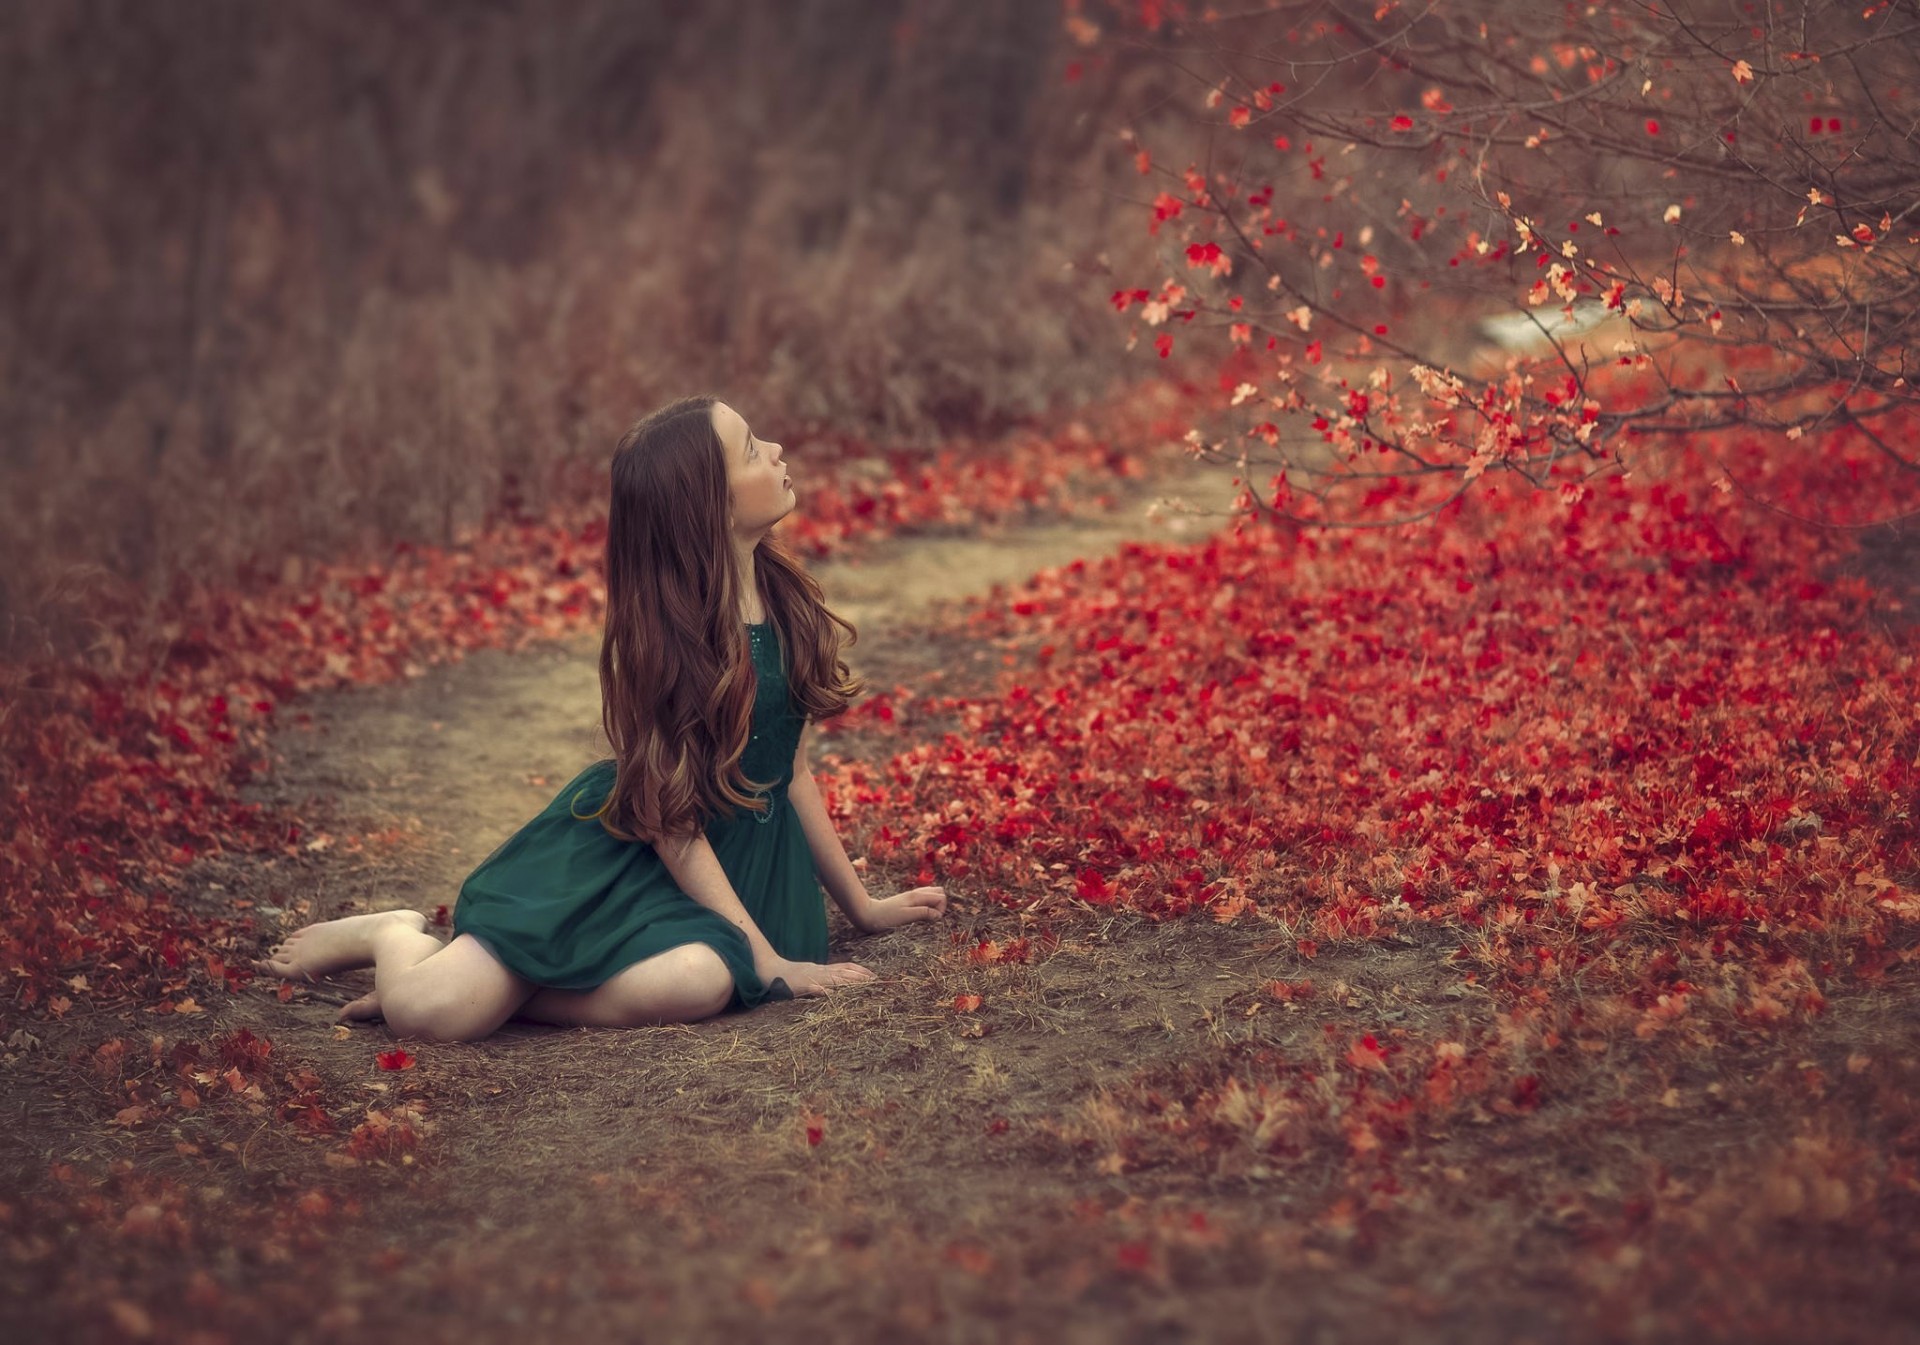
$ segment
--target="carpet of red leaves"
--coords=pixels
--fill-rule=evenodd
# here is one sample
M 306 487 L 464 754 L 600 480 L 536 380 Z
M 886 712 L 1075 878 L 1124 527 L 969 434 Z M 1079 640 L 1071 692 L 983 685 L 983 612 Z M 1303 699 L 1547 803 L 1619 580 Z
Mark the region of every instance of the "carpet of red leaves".
M 1107 1146 L 1103 1170 L 1122 1173 L 1179 1152 L 1242 1163 L 1345 1159 L 1329 1225 L 1360 1222 L 1402 1180 L 1390 1164 L 1409 1137 L 1464 1114 L 1531 1113 L 1553 1094 L 1553 1051 L 1775 1030 L 1815 1015 L 1837 983 L 1866 981 L 1915 956 L 1920 856 L 1912 811 L 1920 760 L 1913 617 L 1847 568 L 1851 534 L 1799 525 L 1713 486 L 1715 456 L 1744 463 L 1743 481 L 1789 508 L 1850 499 L 1884 514 L 1911 502 L 1861 447 L 1837 438 L 1789 465 L 1738 442 L 1695 443 L 1667 472 L 1531 492 L 1485 486 L 1426 530 L 1312 532 L 1257 523 L 1193 546 L 1144 546 L 1059 569 L 978 610 L 958 638 L 1005 646 L 1016 670 L 990 695 L 877 695 L 847 719 L 899 748 L 880 764 L 826 763 L 830 798 L 854 844 L 882 869 L 949 881 L 1012 907 L 1131 911 L 1153 919 L 1270 917 L 1300 960 L 1398 935 L 1451 948 L 1460 979 L 1496 996 L 1499 1012 L 1471 1030 L 1438 1037 L 1386 1027 L 1331 1036 L 1316 1056 L 1203 1059 L 1115 1094 L 1115 1117 L 1062 1123 L 1061 1139 Z M 208 994 L 245 987 L 260 934 L 247 912 L 260 893 L 191 901 L 190 865 L 206 854 L 302 852 L 300 821 L 241 802 L 274 719 L 306 691 L 405 677 L 470 649 L 592 631 L 601 616 L 598 518 L 588 511 L 498 526 L 455 551 L 402 548 L 387 564 L 323 568 L 303 584 L 203 597 L 176 617 L 171 644 L 143 671 L 13 670 L 0 735 L 11 773 L 0 801 L 0 948 L 10 1023 L 135 1007 L 178 1029 Z M 886 533 L 1100 504 L 1087 482 L 1134 471 L 1150 443 L 1178 433 L 1189 407 L 1141 402 L 1090 434 L 1036 435 L 877 481 L 850 451 L 816 472 L 793 539 L 815 556 Z M 339 1107 L 312 1071 L 245 1029 L 200 1040 L 107 1040 L 75 1058 L 116 1124 L 144 1128 L 176 1110 L 235 1104 L 337 1147 L 328 1161 L 425 1163 L 426 1103 Z M 120 1162 L 106 1185 L 62 1162 L 47 1217 L 177 1246 L 198 1245 L 180 1183 Z M 1763 1174 L 1768 1208 L 1842 1219 L 1872 1196 L 1858 1154 L 1801 1137 L 1790 1168 Z M 289 1257 L 340 1202 L 320 1189 L 261 1209 L 260 1235 Z M 1260 993 L 1275 1013 L 1340 989 L 1311 978 L 1275 980 Z M 1920 1191 L 1905 1150 L 1879 1155 L 1871 1180 Z M 1024 966 L 1022 938 L 972 947 L 971 964 Z M 1398 514 L 1421 504 L 1418 486 L 1382 483 L 1369 507 Z M 965 991 L 953 1009 L 983 1018 L 992 1005 Z M 1123 1267 L 1152 1260 L 1141 1241 L 1121 1249 Z
M 1918 493 L 1896 476 L 1876 477 L 1873 448 L 1839 436 L 1797 462 L 1769 465 L 1752 444 L 1701 439 L 1661 474 L 1468 494 L 1428 528 L 1320 531 L 1257 522 L 1193 546 L 1133 545 L 1114 558 L 1050 571 L 974 613 L 972 636 L 1005 645 L 1017 668 L 992 695 L 923 697 L 904 687 L 854 710 L 849 725 L 899 736 L 890 762 L 837 764 L 831 804 L 871 858 L 1029 910 L 1069 904 L 1226 921 L 1250 911 L 1280 918 L 1307 958 L 1322 941 L 1414 934 L 1453 941 L 1463 978 L 1535 1006 L 1578 981 L 1582 1021 L 1537 1021 L 1534 1036 L 1625 1028 L 1645 1039 L 1700 1008 L 1755 1029 L 1815 1014 L 1833 977 L 1872 978 L 1917 952 L 1920 864 L 1914 809 L 1920 778 L 1920 679 L 1912 614 L 1875 617 L 1891 600 L 1845 569 L 1852 534 L 1786 519 L 1838 499 L 1884 515 Z M 1381 516 L 1410 513 L 1428 500 L 1415 485 L 1385 480 L 1368 501 Z M 1716 457 L 1745 464 L 1743 481 L 1777 507 L 1717 487 Z M 1432 1088 L 1451 1094 L 1473 1062 L 1422 1060 Z M 1371 1039 L 1354 1046 L 1376 1074 L 1398 1067 Z

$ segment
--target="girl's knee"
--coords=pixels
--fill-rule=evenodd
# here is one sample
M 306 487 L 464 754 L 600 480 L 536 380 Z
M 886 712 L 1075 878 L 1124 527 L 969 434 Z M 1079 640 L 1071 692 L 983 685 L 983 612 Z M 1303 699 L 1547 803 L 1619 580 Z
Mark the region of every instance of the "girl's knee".
M 381 986 L 382 1014 L 394 1036 L 436 1042 L 478 1041 L 496 1031 L 531 994 L 534 987 L 510 972 L 479 942 L 469 935 L 460 935 L 442 951 Z
M 706 995 L 697 1004 L 703 1010 L 701 1017 L 713 1017 L 723 1012 L 732 1001 L 735 991 L 735 982 L 731 971 L 716 952 L 711 959 L 712 967 L 703 975 L 702 986 Z
M 649 984 L 636 987 L 636 1017 L 643 1022 L 690 1021 L 713 1016 L 724 1010 L 734 996 L 733 974 L 720 954 L 708 944 L 696 942 L 678 946 L 657 956 L 656 978 L 648 977 Z
M 718 951 L 706 943 L 692 943 L 673 950 L 681 965 L 682 983 L 688 1008 L 699 1011 L 699 1016 L 708 1017 L 720 1013 L 732 999 L 735 986 L 732 972 Z
M 730 976 L 724 983 L 713 987 L 706 994 L 691 999 L 686 1005 L 680 1021 L 694 1022 L 718 1016 L 725 1010 L 733 998 L 734 986 Z
M 391 1033 L 397 1038 L 433 1043 L 471 1042 L 490 1036 L 510 1015 L 513 1005 L 502 1011 L 499 1005 L 401 993 L 393 996 L 393 1002 L 382 1001 L 382 1015 Z

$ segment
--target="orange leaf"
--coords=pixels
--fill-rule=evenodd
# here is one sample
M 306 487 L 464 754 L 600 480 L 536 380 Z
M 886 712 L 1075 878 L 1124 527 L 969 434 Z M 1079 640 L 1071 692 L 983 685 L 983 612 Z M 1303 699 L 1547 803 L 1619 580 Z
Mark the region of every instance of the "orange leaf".
M 310 1190 L 300 1197 L 295 1206 L 303 1214 L 313 1217 L 322 1217 L 332 1210 L 332 1201 L 326 1193 L 318 1190 Z
M 1365 1036 L 1351 1047 L 1345 1057 L 1347 1063 L 1357 1069 L 1386 1072 L 1386 1053 L 1381 1047 L 1374 1036 L 1370 1034 Z

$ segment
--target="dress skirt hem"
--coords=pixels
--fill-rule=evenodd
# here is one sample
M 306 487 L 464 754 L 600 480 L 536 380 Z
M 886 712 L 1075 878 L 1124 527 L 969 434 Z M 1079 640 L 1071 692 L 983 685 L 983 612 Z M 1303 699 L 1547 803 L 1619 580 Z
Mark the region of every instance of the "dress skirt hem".
M 634 964 L 687 943 L 704 943 L 720 955 L 736 983 L 727 1009 L 755 1007 L 769 999 L 793 998 L 784 980 L 765 984 L 754 969 L 751 947 L 738 926 L 683 892 L 652 845 L 611 835 L 597 817 L 618 777 L 612 758 L 592 762 L 470 874 L 461 886 L 453 920 L 453 932 L 472 934 L 508 971 L 538 986 L 578 991 L 597 987 Z M 787 792 L 805 717 L 791 702 L 778 631 L 770 621 L 744 629 L 756 683 L 750 737 L 739 763 L 747 780 L 768 782 L 765 811 L 745 811 L 708 820 L 704 834 L 748 916 L 781 958 L 819 964 L 829 956 L 824 896 L 813 868 L 811 849 Z
M 750 945 L 737 927 L 681 890 L 651 844 L 614 838 L 590 812 L 597 808 L 614 776 L 611 759 L 591 764 L 541 812 L 477 867 L 462 885 L 451 925 L 455 935 L 470 934 L 509 972 L 537 986 L 568 990 L 591 990 L 638 962 L 687 943 L 703 943 L 719 954 L 736 986 L 724 1013 L 794 996 L 782 978 L 766 984 L 754 969 Z M 706 834 L 743 905 L 778 953 L 794 961 L 825 962 L 828 954 L 823 894 L 812 871 L 810 850 L 784 787 L 772 792 L 764 822 L 755 813 L 721 820 L 708 826 Z

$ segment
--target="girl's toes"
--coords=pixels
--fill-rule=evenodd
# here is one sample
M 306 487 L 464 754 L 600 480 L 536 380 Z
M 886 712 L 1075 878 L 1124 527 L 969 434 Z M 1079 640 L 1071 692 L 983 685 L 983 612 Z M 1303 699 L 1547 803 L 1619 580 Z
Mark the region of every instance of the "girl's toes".
M 286 962 L 276 959 L 257 961 L 254 965 L 260 973 L 288 980 L 296 980 L 313 984 L 313 976 Z

